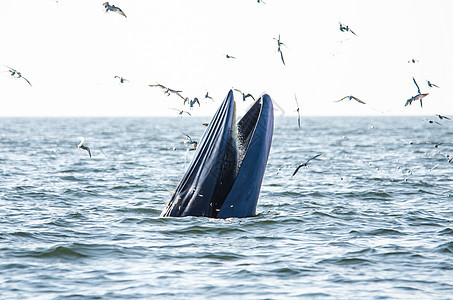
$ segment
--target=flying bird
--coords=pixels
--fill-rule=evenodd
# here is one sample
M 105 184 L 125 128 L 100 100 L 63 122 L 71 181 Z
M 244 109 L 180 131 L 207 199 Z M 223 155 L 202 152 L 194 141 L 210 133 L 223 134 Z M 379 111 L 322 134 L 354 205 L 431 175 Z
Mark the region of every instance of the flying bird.
M 246 94 L 242 92 L 242 91 L 238 89 L 233 89 L 236 91 L 242 94 L 243 101 L 245 102 L 247 98 L 251 97 L 254 101 L 256 99 L 249 93 Z
M 430 88 L 436 87 L 439 88 L 439 86 L 436 86 L 438 85 L 432 83 L 428 80 L 427 79 L 427 83 Z
M 114 78 L 118 78 L 121 84 L 122 84 L 127 81 L 129 82 L 130 81 L 125 78 L 117 75 L 115 76 L 114 77 Z
M 350 29 L 348 25 L 344 26 L 340 21 L 339 23 L 340 27 L 340 31 L 344 32 L 348 32 L 348 31 L 355 35 L 356 35 L 356 33 Z
M 126 14 L 118 7 L 114 6 L 115 5 L 110 5 L 109 2 L 107 2 L 103 3 L 104 6 L 106 11 L 105 11 L 106 13 L 110 11 L 117 13 L 127 18 Z
M 323 154 L 321 153 L 319 154 L 318 154 L 312 157 L 305 162 L 299 165 L 294 172 L 291 177 L 292 177 L 298 172 L 301 167 L 308 167 L 308 162 L 314 159 L 315 159 L 321 155 Z
M 442 120 L 443 119 L 451 120 L 450 119 L 449 117 L 438 114 L 436 114 L 437 117 Z
M 174 108 L 170 108 L 168 109 L 176 110 L 178 113 L 179 117 L 182 117 L 184 113 L 188 114 L 190 117 L 191 115 L 189 112 L 182 110 Z
M 235 59 L 237 58 L 228 54 L 226 54 L 226 58 L 229 59 Z
M 10 72 L 10 76 L 12 76 L 14 78 L 21 78 L 25 80 L 30 86 L 32 86 L 29 80 L 26 78 L 22 76 L 21 72 L 17 71 L 17 70 L 10 67 L 6 66 L 9 70 L 7 71 Z
M 168 96 L 172 95 L 170 94 L 175 94 L 184 100 L 184 97 L 180 94 L 182 91 L 172 89 L 165 86 L 161 84 L 157 83 L 155 84 L 150 84 L 147 86 L 154 87 L 158 87 L 164 90 L 164 94 Z
M 417 60 L 412 58 L 412 59 L 407 62 L 410 63 L 414 63 L 415 65 L 415 63 L 420 61 Z
M 436 121 L 431 120 L 427 120 L 428 122 L 428 123 L 432 124 L 436 124 L 440 126 L 444 126 L 443 125 Z
M 197 97 L 196 97 L 192 100 L 188 98 L 190 97 L 186 97 L 184 100 L 184 104 L 185 106 L 186 102 L 188 103 L 190 108 L 193 108 L 194 104 L 196 104 L 196 102 L 199 106 L 200 108 L 200 103 Z
M 267 4 L 265 2 L 261 0 L 257 0 L 257 3 Z
M 188 149 L 191 150 L 196 150 L 198 142 L 193 140 L 190 136 L 182 132 L 181 133 L 186 136 L 186 139 L 183 141 L 185 146 L 187 147 L 188 145 L 192 145 L 192 149 Z
M 90 159 L 91 157 L 91 152 L 89 147 L 82 145 L 85 143 L 85 139 L 83 137 L 79 137 L 80 141 L 81 139 L 80 145 L 79 143 L 76 147 L 79 149 L 82 149 L 87 151 L 89 155 Z
M 300 111 L 296 95 L 295 96 L 296 105 L 297 109 L 296 109 L 298 116 L 298 125 L 299 129 L 301 127 L 300 124 Z
M 286 44 L 282 43 L 280 37 L 280 33 L 278 37 L 279 38 L 272 38 L 277 41 L 277 47 L 278 45 L 277 52 L 281 53 L 280 54 L 281 58 L 283 64 L 286 65 L 283 57 L 283 53 L 281 49 L 281 47 L 282 45 L 286 47 Z
M 210 95 L 209 97 L 209 92 L 206 92 L 204 99 L 209 99 L 213 101 L 214 101 L 212 97 Z
M 426 93 L 422 94 L 418 85 L 414 78 L 413 77 L 413 81 L 417 88 L 418 95 L 412 96 L 412 97 L 406 101 L 405 106 L 412 104 L 413 101 L 418 101 L 419 99 L 421 107 L 422 107 L 422 99 L 428 95 L 430 94 L 428 93 Z
M 346 99 L 350 100 L 354 100 L 362 104 L 366 104 L 365 102 L 361 100 L 354 96 L 350 95 L 351 96 L 346 96 L 340 99 L 340 100 L 335 101 L 333 102 L 338 102 L 342 101 Z

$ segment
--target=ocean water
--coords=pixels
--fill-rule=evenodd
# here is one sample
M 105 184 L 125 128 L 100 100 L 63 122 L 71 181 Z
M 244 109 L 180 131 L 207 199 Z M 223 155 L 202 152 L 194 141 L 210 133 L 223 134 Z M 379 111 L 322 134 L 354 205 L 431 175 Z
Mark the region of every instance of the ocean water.
M 0 299 L 151 299 L 155 298 L 200 299 L 216 298 L 235 299 L 453 299 L 453 163 L 448 161 L 446 155 L 453 155 L 453 121 L 438 120 L 441 124 L 431 124 L 423 117 L 302 117 L 302 128 L 298 129 L 295 117 L 278 117 L 275 121 L 274 138 L 257 209 L 257 216 L 240 219 L 212 219 L 199 217 L 161 218 L 160 213 L 183 175 L 193 153 L 184 149 L 182 131 L 198 141 L 209 118 L 0 118 Z M 296 165 L 319 153 L 323 154 L 292 177 Z M 91 159 L 85 150 L 76 149 L 79 135 L 84 137 L 93 154 Z

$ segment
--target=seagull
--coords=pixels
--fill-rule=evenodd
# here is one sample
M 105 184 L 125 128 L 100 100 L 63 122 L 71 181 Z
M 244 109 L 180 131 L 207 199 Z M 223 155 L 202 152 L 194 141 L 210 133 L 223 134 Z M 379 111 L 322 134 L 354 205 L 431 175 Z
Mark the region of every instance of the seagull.
M 189 99 L 189 97 L 186 97 L 184 100 L 184 104 L 186 104 L 186 102 L 188 103 L 190 108 L 193 108 L 194 104 L 198 103 L 198 104 L 200 108 L 200 103 L 197 97 L 196 97 L 192 100 Z
M 348 25 L 344 26 L 341 22 L 339 22 L 340 26 L 340 31 L 344 32 L 348 32 L 348 31 L 355 35 L 356 35 L 355 32 L 354 32 L 350 29 Z
M 286 46 L 282 41 L 281 43 L 280 37 L 280 33 L 277 40 L 277 38 L 272 38 L 277 41 L 277 47 L 278 45 L 277 51 L 280 53 L 281 59 L 284 65 L 286 65 L 284 60 L 283 55 L 281 48 L 282 45 L 286 47 Z
M 91 152 L 89 148 L 89 147 L 83 145 L 85 141 L 86 140 L 82 137 L 79 137 L 80 141 L 81 140 L 80 144 L 76 146 L 78 149 L 82 149 L 87 151 L 89 155 L 90 159 L 91 157 Z
M 226 54 L 226 58 L 229 59 L 235 59 L 237 58 L 228 54 Z
M 444 143 L 435 143 L 434 147 L 437 148 Z
M 157 83 L 155 84 L 150 84 L 147 86 L 154 87 L 158 87 L 164 90 L 164 94 L 167 94 L 165 95 L 170 96 L 172 93 L 175 94 L 180 97 L 184 100 L 184 97 L 180 94 L 182 91 L 172 89 L 165 86 L 161 84 Z
M 130 81 L 125 78 L 120 76 L 115 75 L 117 76 L 114 76 L 114 78 L 118 78 L 119 79 L 121 84 L 122 84 L 126 81 Z
M 190 145 L 192 145 L 192 149 L 188 149 L 191 150 L 196 150 L 198 142 L 193 140 L 192 139 L 190 136 L 182 132 L 181 133 L 186 136 L 186 139 L 183 141 L 185 146 Z
M 450 119 L 449 117 L 438 114 L 436 114 L 437 117 L 442 120 L 443 119 L 451 120 Z
M 17 71 L 17 70 L 10 67 L 6 66 L 9 70 L 7 70 L 11 73 L 9 74 L 14 78 L 22 78 L 31 86 L 32 86 L 29 80 L 26 78 L 22 76 L 21 72 Z
M 362 104 L 366 104 L 365 102 L 359 99 L 358 98 L 351 95 L 350 96 L 346 96 L 340 99 L 341 100 L 333 101 L 335 102 L 339 102 L 345 100 L 343 99 L 354 100 Z
M 103 4 L 106 10 L 106 14 L 109 11 L 111 11 L 119 14 L 127 18 L 126 14 L 118 7 L 114 6 L 115 5 L 110 5 L 109 2 L 107 2 L 103 3 Z
M 428 93 L 421 94 L 420 89 L 414 78 L 413 79 L 413 80 L 417 88 L 418 92 L 418 94 L 412 97 L 406 101 L 405 106 L 409 105 L 414 101 L 418 101 L 419 99 L 421 107 L 422 107 L 422 99 L 428 95 L 430 94 Z
M 410 63 L 414 63 L 419 62 L 419 61 L 413 58 L 407 62 Z
M 439 88 L 439 86 L 436 86 L 438 85 L 432 83 L 428 80 L 427 79 L 427 83 L 430 88 L 436 87 Z
M 209 92 L 206 92 L 205 97 L 205 99 L 209 99 L 213 101 L 214 101 L 212 97 L 210 95 L 209 97 Z
M 178 111 L 179 118 L 180 117 L 182 117 L 184 113 L 188 114 L 190 116 L 192 115 L 188 112 L 183 110 L 181 110 L 174 108 L 168 108 L 170 109 Z
M 432 124 L 436 124 L 440 126 L 444 126 L 443 125 L 436 121 L 431 120 L 427 120 L 428 122 L 428 123 Z
M 236 91 L 242 94 L 243 101 L 245 102 L 246 100 L 246 98 L 251 97 L 254 101 L 255 99 L 250 93 L 246 94 L 242 92 L 242 91 L 238 89 L 233 89 Z
M 321 153 L 320 153 L 309 159 L 305 162 L 299 165 L 294 172 L 291 177 L 292 177 L 298 172 L 301 167 L 308 167 L 308 162 L 320 156 L 321 155 L 323 154 Z
M 257 3 L 267 4 L 265 2 L 261 0 L 257 0 Z
M 296 109 L 298 116 L 298 125 L 300 129 L 300 112 L 298 103 L 296 95 L 295 94 L 295 98 L 297 109 Z

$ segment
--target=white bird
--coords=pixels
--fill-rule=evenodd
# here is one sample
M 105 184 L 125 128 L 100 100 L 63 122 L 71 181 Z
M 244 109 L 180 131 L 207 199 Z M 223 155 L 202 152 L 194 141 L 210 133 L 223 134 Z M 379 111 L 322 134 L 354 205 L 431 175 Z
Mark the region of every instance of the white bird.
M 193 140 L 190 136 L 182 132 L 181 133 L 186 136 L 186 139 L 183 141 L 185 146 L 187 147 L 188 145 L 192 145 L 192 148 L 188 150 L 196 150 L 198 142 Z
M 298 172 L 301 167 L 308 167 L 308 162 L 309 162 L 314 159 L 315 159 L 323 154 L 321 153 L 319 154 L 318 154 L 310 158 L 306 161 L 303 163 L 302 163 L 299 165 L 298 166 L 294 172 L 291 177 L 293 177 Z
M 412 97 L 406 101 L 405 106 L 412 104 L 413 101 L 418 101 L 419 99 L 421 107 L 422 107 L 422 99 L 428 95 L 430 94 L 428 93 L 424 93 L 422 94 L 418 85 L 414 78 L 413 77 L 413 81 L 417 88 L 418 95 L 412 96 Z
M 168 109 L 176 110 L 178 113 L 179 117 L 182 117 L 184 113 L 188 114 L 190 117 L 191 115 L 189 112 L 182 110 L 174 108 L 170 108 Z
M 335 101 L 333 102 L 338 102 L 342 101 L 346 99 L 350 100 L 354 100 L 362 104 L 366 104 L 365 102 L 361 100 L 354 96 L 350 95 L 351 96 L 346 96 L 340 99 L 340 100 Z
M 79 137 L 80 141 L 81 140 L 80 144 L 76 146 L 78 149 L 82 149 L 87 151 L 89 155 L 90 159 L 91 157 L 91 152 L 89 148 L 89 147 L 83 145 L 85 141 L 86 140 L 82 137 Z
M 21 78 L 25 80 L 30 86 L 32 86 L 29 80 L 26 78 L 22 76 L 21 72 L 17 71 L 17 70 L 10 67 L 6 66 L 9 70 L 7 70 L 11 73 L 9 74 L 14 78 Z
M 122 84 L 127 81 L 130 81 L 125 78 L 121 76 L 116 75 L 115 77 L 114 75 L 114 78 L 118 78 L 121 84 Z
M 109 2 L 107 2 L 103 3 L 103 4 L 106 10 L 106 13 L 110 11 L 117 13 L 127 18 L 126 14 L 118 7 L 114 6 L 115 5 L 110 5 Z
M 344 26 L 340 21 L 339 25 L 340 23 L 340 31 L 344 32 L 348 32 L 348 31 L 355 35 L 356 35 L 355 32 L 354 32 L 350 29 L 348 25 Z
M 296 107 L 298 108 L 296 109 L 298 116 L 298 125 L 299 129 L 301 127 L 300 124 L 300 111 L 297 98 L 295 94 Z

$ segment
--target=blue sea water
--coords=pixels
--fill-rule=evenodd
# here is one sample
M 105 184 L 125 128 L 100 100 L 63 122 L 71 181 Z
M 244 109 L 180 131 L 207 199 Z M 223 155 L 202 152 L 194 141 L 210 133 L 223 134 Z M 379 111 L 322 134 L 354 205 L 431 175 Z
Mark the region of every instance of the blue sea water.
M 238 299 L 453 299 L 453 163 L 446 160 L 453 155 L 453 121 L 444 120 L 431 124 L 423 117 L 307 117 L 302 119 L 302 128 L 298 129 L 295 117 L 278 117 L 275 121 L 274 139 L 255 217 L 223 220 L 197 217 L 163 218 L 159 216 L 184 173 L 193 153 L 184 147 L 182 131 L 197 140 L 203 134 L 205 118 L 0 118 L 0 299 L 150 299 L 157 298 L 198 299 L 215 298 Z M 323 154 L 292 177 L 296 165 L 319 153 Z M 79 135 L 85 137 L 94 157 L 76 147 Z

